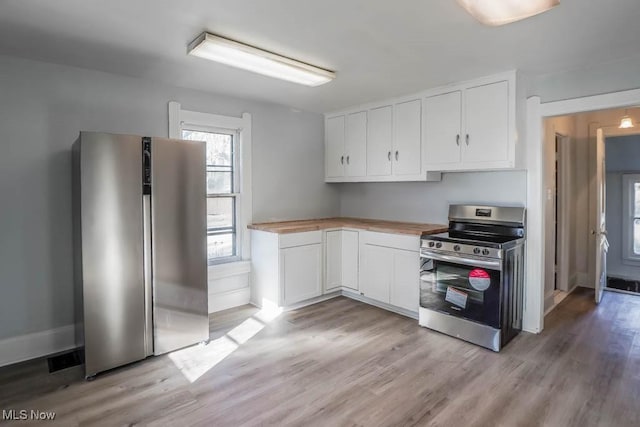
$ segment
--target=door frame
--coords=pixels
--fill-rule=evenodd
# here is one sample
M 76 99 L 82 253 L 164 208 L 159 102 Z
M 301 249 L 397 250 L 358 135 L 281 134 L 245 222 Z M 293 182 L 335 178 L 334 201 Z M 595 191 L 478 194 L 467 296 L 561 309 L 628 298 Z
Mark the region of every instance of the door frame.
M 526 104 L 526 139 L 527 199 L 527 239 L 525 273 L 525 304 L 523 316 L 523 330 L 534 333 L 540 333 L 544 327 L 544 289 L 545 265 L 544 261 L 545 241 L 545 216 L 546 198 L 544 192 L 544 118 L 594 111 L 629 107 L 640 104 L 640 89 L 634 89 L 625 91 L 583 97 L 565 100 L 542 103 L 539 96 L 528 97 Z
M 570 205 L 568 196 L 571 192 L 571 176 L 573 165 L 571 161 L 570 152 L 571 136 L 565 135 L 556 131 L 555 136 L 559 138 L 557 150 L 558 159 L 557 160 L 557 216 L 556 220 L 558 225 L 557 234 L 555 239 L 557 255 L 556 284 L 557 289 L 564 292 L 569 292 L 572 287 L 571 279 L 569 275 L 570 260 L 571 254 L 569 250 L 570 244 L 570 229 L 571 221 L 569 216 L 570 212 Z

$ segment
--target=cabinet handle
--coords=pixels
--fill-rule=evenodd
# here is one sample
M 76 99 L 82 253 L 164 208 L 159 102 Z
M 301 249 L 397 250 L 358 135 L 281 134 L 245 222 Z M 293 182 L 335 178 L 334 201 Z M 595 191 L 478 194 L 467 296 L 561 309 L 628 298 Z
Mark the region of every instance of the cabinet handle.
M 460 143 L 460 136 L 458 133 L 456 136 L 456 145 L 458 145 L 459 147 Z
M 344 165 L 344 156 L 341 156 L 341 164 Z
M 469 146 L 469 138 L 470 140 L 469 134 L 466 134 L 466 145 Z
M 395 154 L 395 160 L 398 161 L 399 157 L 399 151 L 396 151 Z
M 389 151 L 388 154 L 388 161 L 391 161 L 391 151 Z
M 346 157 L 347 163 L 348 164 L 350 164 L 350 156 L 348 156 Z

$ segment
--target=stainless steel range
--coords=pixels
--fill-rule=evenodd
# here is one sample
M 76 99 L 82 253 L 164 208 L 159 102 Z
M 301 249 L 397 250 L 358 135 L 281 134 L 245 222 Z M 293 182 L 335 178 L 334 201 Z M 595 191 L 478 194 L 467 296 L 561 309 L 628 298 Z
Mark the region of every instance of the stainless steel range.
M 525 207 L 506 207 L 451 205 L 449 209 L 449 231 L 443 234 L 423 235 L 421 241 L 420 301 L 419 316 L 420 325 L 451 335 L 493 350 L 498 351 L 521 330 L 523 304 Z

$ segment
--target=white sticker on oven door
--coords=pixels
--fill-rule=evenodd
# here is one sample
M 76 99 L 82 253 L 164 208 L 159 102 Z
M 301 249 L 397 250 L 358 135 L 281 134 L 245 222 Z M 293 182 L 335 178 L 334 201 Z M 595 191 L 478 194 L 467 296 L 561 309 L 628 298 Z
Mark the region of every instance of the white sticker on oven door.
M 468 278 L 470 285 L 475 289 L 479 291 L 483 291 L 487 290 L 490 286 L 491 282 L 490 274 L 486 270 L 480 269 L 474 269 L 470 271 Z
M 446 292 L 445 300 L 457 306 L 462 308 L 466 308 L 467 302 L 468 294 L 457 289 L 449 286 Z

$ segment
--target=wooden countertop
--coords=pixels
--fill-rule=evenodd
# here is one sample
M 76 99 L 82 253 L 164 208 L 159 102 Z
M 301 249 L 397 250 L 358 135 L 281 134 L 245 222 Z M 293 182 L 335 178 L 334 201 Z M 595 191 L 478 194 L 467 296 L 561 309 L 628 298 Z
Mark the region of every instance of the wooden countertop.
M 404 222 L 381 220 L 341 217 L 330 218 L 307 220 L 299 220 L 276 222 L 255 223 L 248 226 L 249 229 L 269 232 L 281 234 L 302 232 L 344 227 L 378 232 L 413 235 L 434 234 L 446 232 L 448 228 L 447 225 L 422 223 Z

